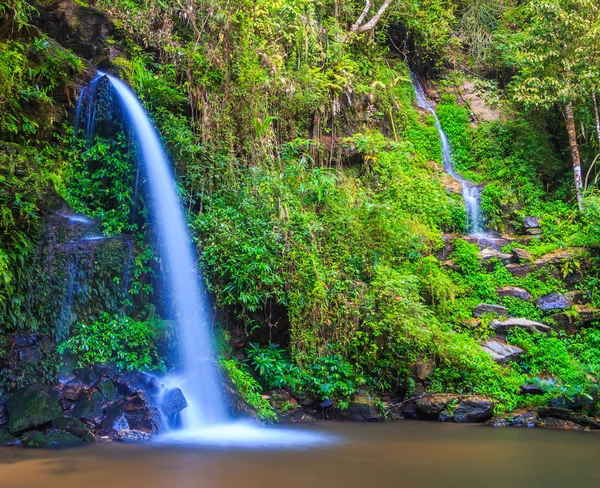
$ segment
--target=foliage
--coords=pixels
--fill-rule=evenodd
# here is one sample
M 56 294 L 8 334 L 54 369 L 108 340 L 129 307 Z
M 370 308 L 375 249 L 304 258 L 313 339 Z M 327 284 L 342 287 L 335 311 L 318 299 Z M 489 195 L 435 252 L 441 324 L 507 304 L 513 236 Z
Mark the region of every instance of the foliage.
M 96 321 L 86 324 L 80 323 L 76 325 L 70 337 L 59 345 L 59 353 L 69 352 L 76 355 L 80 366 L 108 363 L 112 363 L 122 371 L 139 370 L 159 370 L 163 368 L 162 360 L 158 357 L 156 341 L 159 335 L 158 323 L 140 322 L 126 316 L 112 315 L 103 312 Z

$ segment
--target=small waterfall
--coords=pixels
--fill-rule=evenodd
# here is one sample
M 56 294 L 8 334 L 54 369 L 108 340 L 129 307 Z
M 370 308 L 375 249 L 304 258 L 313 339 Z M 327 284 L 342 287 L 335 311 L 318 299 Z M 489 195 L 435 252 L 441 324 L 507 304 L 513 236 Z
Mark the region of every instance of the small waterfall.
M 480 186 L 459 176 L 455 171 L 453 165 L 451 147 L 446 134 L 443 129 L 434 107 L 432 105 L 428 99 L 417 75 L 411 72 L 410 76 L 413 85 L 418 106 L 422 109 L 428 111 L 434 116 L 435 126 L 439 134 L 442 148 L 442 155 L 444 170 L 451 176 L 461 183 L 462 195 L 467 211 L 467 232 L 472 235 L 481 233 L 484 230 L 481 222 L 480 199 Z
M 155 222 L 157 226 L 159 242 L 165 253 L 166 277 L 174 303 L 179 331 L 179 339 L 183 364 L 182 379 L 179 385 L 185 395 L 189 405 L 182 413 L 183 429 L 193 430 L 227 421 L 227 417 L 219 385 L 217 368 L 213 361 L 210 309 L 201 280 L 196 271 L 197 264 L 181 203 L 178 196 L 172 171 L 158 135 L 137 97 L 127 85 L 112 76 L 99 72 L 100 77 L 107 77 L 120 100 L 123 112 L 139 147 L 148 180 Z

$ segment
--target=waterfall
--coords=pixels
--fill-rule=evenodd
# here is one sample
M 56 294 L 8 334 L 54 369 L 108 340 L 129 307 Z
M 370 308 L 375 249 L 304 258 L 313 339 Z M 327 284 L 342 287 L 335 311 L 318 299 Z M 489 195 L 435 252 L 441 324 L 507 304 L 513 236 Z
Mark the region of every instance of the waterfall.
M 138 145 L 148 181 L 155 222 L 158 229 L 159 242 L 164 252 L 164 264 L 167 271 L 165 278 L 170 289 L 177 320 L 183 369 L 179 386 L 186 397 L 189 406 L 182 413 L 182 428 L 192 430 L 224 422 L 227 418 L 218 380 L 218 371 L 213 359 L 214 355 L 210 330 L 211 326 L 210 309 L 202 282 L 197 273 L 197 263 L 182 206 L 178 196 L 173 173 L 157 133 L 137 97 L 129 87 L 115 77 L 99 72 L 100 77 L 105 76 L 120 99 L 122 110 Z
M 421 109 L 429 111 L 434 117 L 434 123 L 439 135 L 441 141 L 443 165 L 446 172 L 461 184 L 462 192 L 462 196 L 466 206 L 467 212 L 467 227 L 468 233 L 472 235 L 480 233 L 484 230 L 482 226 L 480 206 L 480 186 L 459 176 L 455 171 L 453 165 L 451 147 L 446 134 L 443 129 L 434 107 L 432 105 L 427 98 L 423 87 L 418 77 L 411 71 L 410 76 L 414 88 L 417 104 Z

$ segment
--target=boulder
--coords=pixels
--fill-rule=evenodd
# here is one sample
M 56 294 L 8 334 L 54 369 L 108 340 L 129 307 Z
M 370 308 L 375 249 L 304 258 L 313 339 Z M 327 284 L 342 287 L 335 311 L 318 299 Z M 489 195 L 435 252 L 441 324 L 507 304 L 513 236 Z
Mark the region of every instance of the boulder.
M 479 252 L 479 258 L 484 265 L 490 262 L 491 260 L 495 259 L 499 261 L 504 264 L 508 264 L 512 259 L 512 255 L 495 250 L 491 249 L 484 249 Z
M 426 418 L 430 418 L 437 419 L 441 411 L 449 404 L 457 400 L 461 396 L 454 394 L 429 394 L 415 400 L 416 409 L 419 416 Z
M 600 419 L 587 416 L 573 411 L 567 408 L 559 407 L 553 407 L 541 407 L 537 410 L 540 418 L 554 418 L 569 421 L 594 430 L 600 429 Z
M 511 328 L 520 328 L 535 333 L 548 333 L 552 328 L 542 323 L 522 318 L 508 318 L 506 319 L 500 319 L 492 321 L 490 324 L 497 334 L 506 335 Z
M 49 448 L 72 447 L 85 445 L 84 441 L 78 437 L 68 432 L 60 430 L 51 430 L 43 434 L 38 431 L 29 431 L 24 433 L 22 437 L 22 443 L 24 447 L 45 448 Z
M 124 416 L 132 430 L 144 432 L 151 435 L 159 433 L 162 429 L 162 422 L 160 414 L 157 408 L 151 405 L 144 393 L 139 391 L 124 400 Z
M 534 395 L 541 395 L 545 393 L 545 391 L 540 385 L 536 384 L 533 384 L 527 383 L 523 385 L 522 385 L 520 390 L 520 394 L 525 395 L 525 394 Z
M 536 427 L 539 417 L 536 411 L 517 411 L 503 416 L 494 418 L 487 423 L 494 427 L 518 427 L 531 428 Z
M 76 406 L 73 412 L 73 416 L 77 418 L 86 420 L 91 419 L 96 419 L 101 417 L 103 407 L 106 401 L 103 394 L 99 391 L 89 391 L 84 394 L 77 402 Z
M 534 256 L 528 251 L 524 249 L 520 248 L 516 248 L 512 249 L 512 255 L 517 262 L 530 262 L 534 261 Z
M 414 366 L 414 377 L 420 381 L 424 381 L 428 379 L 433 373 L 435 369 L 436 365 L 434 360 L 428 360 L 422 359 L 424 360 L 417 361 Z
M 0 445 L 16 445 L 20 444 L 20 443 L 19 439 L 14 436 L 5 428 L 1 429 L 0 430 Z
M 497 289 L 497 292 L 500 297 L 511 297 L 519 299 L 528 302 L 532 300 L 532 295 L 526 290 L 522 288 L 513 286 L 507 286 Z
M 164 393 L 161 398 L 160 405 L 160 409 L 163 414 L 168 417 L 178 414 L 180 412 L 188 406 L 187 400 L 179 388 L 172 388 Z
M 134 430 L 122 430 L 117 434 L 116 439 L 122 442 L 127 443 L 131 443 L 147 441 L 151 438 L 151 435 L 145 432 L 138 431 Z
M 473 311 L 473 316 L 477 318 L 482 316 L 485 314 L 490 314 L 496 316 L 502 316 L 507 317 L 509 313 L 508 309 L 504 306 L 491 304 L 480 304 L 475 307 L 474 313 Z
M 8 430 L 13 434 L 17 434 L 24 431 L 36 428 L 57 419 L 62 413 L 62 408 L 58 401 L 52 398 L 48 392 L 48 388 L 32 385 L 13 394 L 9 397 L 6 407 L 9 414 Z
M 577 290 L 567 293 L 566 295 L 571 301 L 574 304 L 579 305 L 588 304 L 591 299 L 591 292 L 587 290 Z
M 530 216 L 526 216 L 523 220 L 523 224 L 525 229 L 528 229 L 539 228 L 540 224 L 540 220 L 539 217 Z
M 559 292 L 553 292 L 540 297 L 536 302 L 536 304 L 542 311 L 559 310 L 565 309 L 571 307 L 573 304 L 569 296 L 566 296 Z
M 514 276 L 519 278 L 523 278 L 533 271 L 538 269 L 535 263 L 514 263 L 506 265 L 506 270 Z
M 511 361 L 517 360 L 524 352 L 524 350 L 516 346 L 507 344 L 507 343 L 497 338 L 493 338 L 483 342 L 481 345 L 483 351 L 489 354 L 494 361 L 500 364 L 505 364 Z
M 492 418 L 493 410 L 493 403 L 489 400 L 480 396 L 464 396 L 460 401 L 458 405 L 452 414 L 453 420 L 458 423 L 469 423 L 484 422 Z
M 537 427 L 544 428 L 566 430 L 582 431 L 586 429 L 584 427 L 572 421 L 556 418 L 550 417 L 546 417 L 541 419 L 537 423 Z
M 361 422 L 370 421 L 378 421 L 382 420 L 381 413 L 374 398 L 366 395 L 356 395 L 349 403 L 346 409 L 342 410 L 340 414 L 342 419 L 345 420 Z
M 52 429 L 59 431 L 64 431 L 69 433 L 88 443 L 92 443 L 95 442 L 95 438 L 86 425 L 78 419 L 69 417 L 61 416 L 52 423 Z
M 97 388 L 103 395 L 107 401 L 111 401 L 115 400 L 116 396 L 116 392 L 114 384 L 111 380 L 106 379 L 97 384 Z

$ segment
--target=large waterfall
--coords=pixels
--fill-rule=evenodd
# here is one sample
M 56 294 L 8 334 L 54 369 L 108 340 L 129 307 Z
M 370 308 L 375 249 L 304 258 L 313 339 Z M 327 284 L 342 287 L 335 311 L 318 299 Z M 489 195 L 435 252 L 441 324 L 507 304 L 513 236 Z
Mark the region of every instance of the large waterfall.
M 140 102 L 131 89 L 115 77 L 99 72 L 99 76 L 106 76 L 120 99 L 123 111 L 138 145 L 147 175 L 155 222 L 159 233 L 159 242 L 164 252 L 166 278 L 174 304 L 178 326 L 183 368 L 180 387 L 185 395 L 189 405 L 182 413 L 183 428 L 194 429 L 224 422 L 227 418 L 220 390 L 217 369 L 214 363 L 212 342 L 210 330 L 210 308 L 207 302 L 202 282 L 197 273 L 197 264 L 181 203 L 178 196 L 173 173 L 158 136 Z
M 483 231 L 481 219 L 480 202 L 480 187 L 474 183 L 459 176 L 455 171 L 453 165 L 451 147 L 446 134 L 441 125 L 440 121 L 434 108 L 428 99 L 418 77 L 412 71 L 410 75 L 414 89 L 418 106 L 423 109 L 428 111 L 434 116 L 435 126 L 438 131 L 441 143 L 443 164 L 446 172 L 461 183 L 462 194 L 467 210 L 467 229 L 470 234 L 476 234 Z

